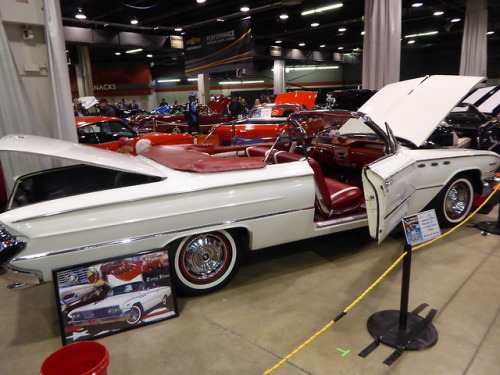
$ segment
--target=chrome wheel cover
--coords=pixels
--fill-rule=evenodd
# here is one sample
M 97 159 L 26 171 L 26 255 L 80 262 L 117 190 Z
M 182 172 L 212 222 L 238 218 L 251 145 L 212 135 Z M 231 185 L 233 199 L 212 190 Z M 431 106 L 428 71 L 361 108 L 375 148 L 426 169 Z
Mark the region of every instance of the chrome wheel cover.
M 127 321 L 130 324 L 135 324 L 140 321 L 141 316 L 141 312 L 140 308 L 136 306 L 132 306 L 131 311 L 131 313 Z
M 471 193 L 470 189 L 468 185 L 462 181 L 459 181 L 450 187 L 446 195 L 444 202 L 444 209 L 447 217 L 453 220 L 459 219 L 466 214 L 470 206 L 471 198 Z
M 214 234 L 205 234 L 195 237 L 186 243 L 182 251 L 181 259 L 183 272 L 188 279 L 195 282 L 201 283 L 209 281 L 221 275 L 228 266 L 230 254 L 228 253 L 229 245 L 224 237 Z

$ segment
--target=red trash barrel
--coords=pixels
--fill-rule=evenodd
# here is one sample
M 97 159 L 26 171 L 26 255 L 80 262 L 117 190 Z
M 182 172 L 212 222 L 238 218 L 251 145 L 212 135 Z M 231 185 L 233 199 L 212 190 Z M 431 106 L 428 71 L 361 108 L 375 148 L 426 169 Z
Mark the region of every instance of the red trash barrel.
M 61 348 L 54 352 L 45 359 L 40 370 L 40 375 L 106 375 L 110 359 L 108 350 L 105 346 L 97 342 L 91 341 L 83 341 L 70 344 Z

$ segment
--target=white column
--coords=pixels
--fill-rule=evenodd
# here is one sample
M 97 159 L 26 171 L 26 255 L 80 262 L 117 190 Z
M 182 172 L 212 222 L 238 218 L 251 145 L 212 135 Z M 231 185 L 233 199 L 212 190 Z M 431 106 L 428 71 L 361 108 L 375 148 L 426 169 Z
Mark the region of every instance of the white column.
M 210 100 L 210 87 L 209 74 L 198 74 L 198 93 L 199 103 L 202 104 L 207 104 Z
M 89 50 L 88 46 L 77 46 L 79 64 L 76 65 L 76 71 L 79 97 L 88 96 L 92 96 L 94 95 L 92 74 L 91 69 L 91 64 L 89 54 Z
M 279 94 L 286 93 L 286 89 L 285 68 L 285 60 L 279 59 L 275 59 L 274 62 L 274 74 L 273 72 L 274 80 L 274 91 L 274 95 Z
M 460 67 L 460 75 L 477 76 L 487 76 L 487 27 L 488 21 L 487 0 L 467 0 L 465 21 L 462 44 Z
M 363 47 L 363 63 L 362 84 L 364 89 L 379 89 L 386 85 L 400 80 L 401 34 L 402 4 L 400 0 L 365 0 L 365 31 Z
M 50 135 L 55 138 L 77 142 L 77 136 L 74 125 L 74 117 L 66 52 L 61 13 L 59 0 L 44 0 L 45 24 L 45 30 L 49 65 L 48 74 L 51 90 L 52 98 L 50 107 L 52 110 L 52 126 Z

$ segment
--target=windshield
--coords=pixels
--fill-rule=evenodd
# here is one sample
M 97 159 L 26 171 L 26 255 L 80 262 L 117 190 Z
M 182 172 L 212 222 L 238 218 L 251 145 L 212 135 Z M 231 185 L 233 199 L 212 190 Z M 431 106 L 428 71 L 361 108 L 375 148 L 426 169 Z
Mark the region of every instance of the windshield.
M 249 113 L 248 118 L 269 118 L 267 119 L 274 118 L 287 118 L 291 114 L 299 110 L 298 106 L 292 105 L 266 105 L 264 106 L 258 106 L 253 108 Z
M 104 121 L 95 123 L 80 127 L 77 131 L 79 143 L 90 144 L 100 144 L 119 140 L 122 137 L 133 138 L 137 137 L 137 133 L 124 123 L 118 120 L 112 120 L 110 121 Z
M 140 291 L 144 290 L 144 283 L 142 282 L 134 282 L 136 283 L 131 283 L 118 286 L 111 289 L 108 294 L 108 297 L 113 296 L 120 295 L 128 293 Z

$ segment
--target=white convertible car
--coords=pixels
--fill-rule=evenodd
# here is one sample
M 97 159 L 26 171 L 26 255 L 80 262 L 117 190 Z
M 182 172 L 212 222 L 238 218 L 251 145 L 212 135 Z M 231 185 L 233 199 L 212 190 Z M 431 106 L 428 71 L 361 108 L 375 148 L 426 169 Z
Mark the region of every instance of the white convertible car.
M 32 285 L 51 280 L 53 269 L 156 249 L 169 249 L 174 263 L 174 281 L 183 292 L 193 294 L 207 293 L 225 285 L 235 273 L 244 252 L 369 225 L 370 235 L 380 241 L 406 216 L 430 207 L 435 208 L 442 226 L 451 226 L 461 222 L 470 211 L 474 197 L 487 194 L 493 183 L 494 172 L 500 167 L 500 157 L 494 152 L 456 148 L 458 140 L 439 145 L 434 132 L 451 109 L 476 85 L 482 82 L 482 77 L 432 76 L 388 85 L 371 98 L 359 111 L 365 113 L 305 111 L 291 115 L 291 128 L 272 145 L 215 147 L 210 145 L 155 146 L 134 157 L 54 139 L 25 135 L 6 136 L 0 139 L 0 152 L 27 153 L 66 161 L 65 166 L 18 177 L 5 212 L 1 214 L 0 272 L 19 286 Z M 313 138 L 304 140 L 302 126 L 319 118 L 324 122 L 325 131 Z

